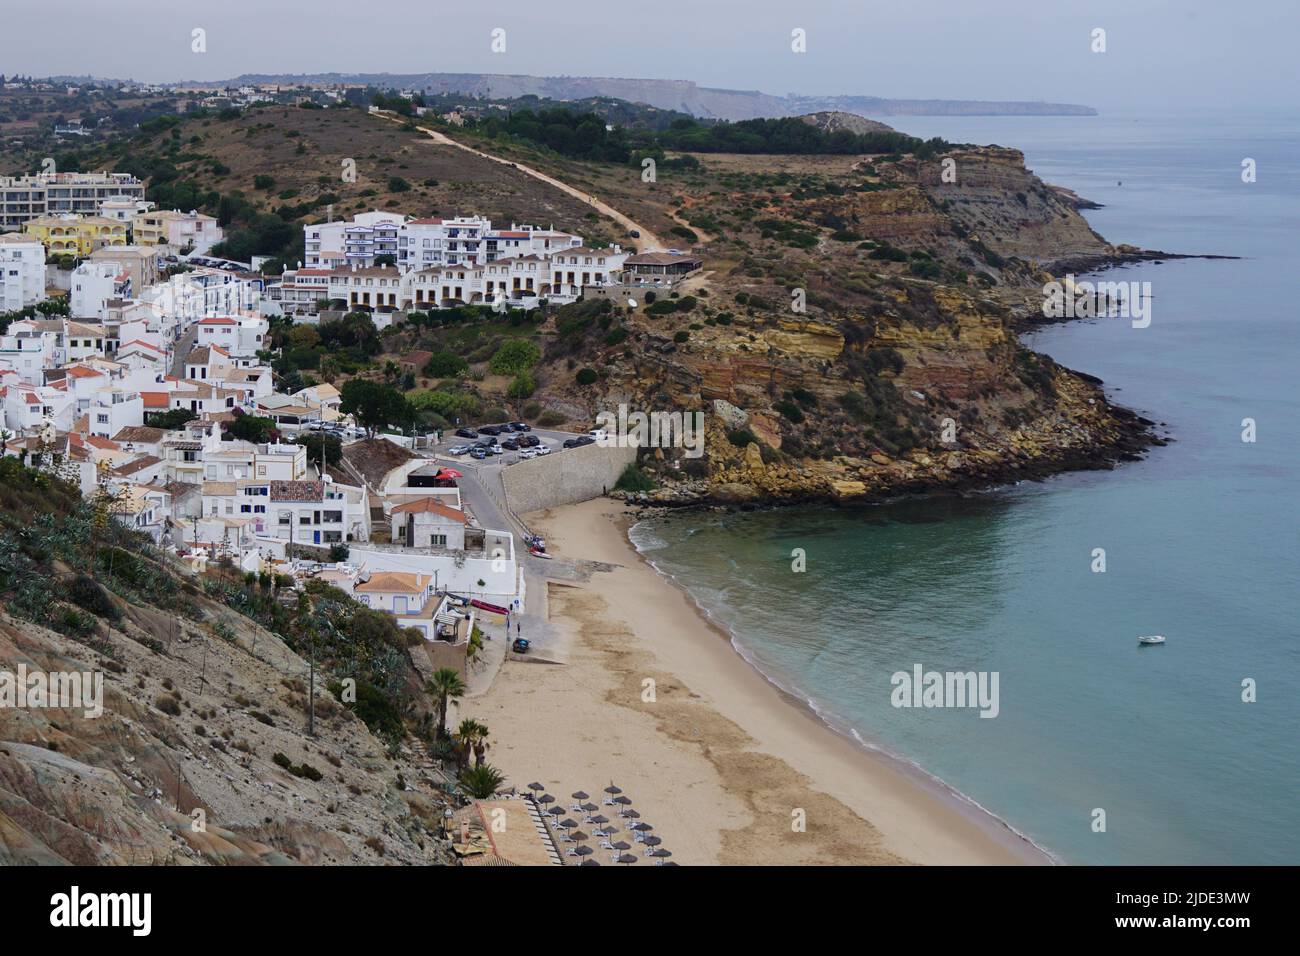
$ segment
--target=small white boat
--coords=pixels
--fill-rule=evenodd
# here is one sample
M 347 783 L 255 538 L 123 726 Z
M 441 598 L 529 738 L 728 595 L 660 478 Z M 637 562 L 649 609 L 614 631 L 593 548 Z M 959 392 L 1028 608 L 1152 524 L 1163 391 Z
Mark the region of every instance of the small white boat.
M 1165 637 L 1162 635 L 1148 635 L 1144 636 L 1139 636 L 1138 641 L 1140 645 L 1160 645 L 1165 643 Z

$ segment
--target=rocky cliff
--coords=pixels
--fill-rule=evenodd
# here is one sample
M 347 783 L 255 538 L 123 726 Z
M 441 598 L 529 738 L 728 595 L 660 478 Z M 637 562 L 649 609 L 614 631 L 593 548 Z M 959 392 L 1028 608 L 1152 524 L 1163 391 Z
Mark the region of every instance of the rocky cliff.
M 1077 197 L 1052 189 L 1025 168 L 1022 153 L 999 147 L 929 146 L 904 156 L 786 158 L 765 169 L 761 160 L 698 156 L 706 173 L 676 189 L 672 201 L 692 227 L 708 234 L 705 272 L 629 311 L 607 303 L 562 309 L 549 359 L 596 369 L 599 381 L 581 389 L 556 365 L 547 396 L 594 412 L 626 403 L 630 408 L 705 411 L 708 430 L 705 457 L 690 461 L 676 449 L 654 449 L 641 462 L 660 486 L 648 499 L 675 503 L 877 498 L 903 493 L 998 483 L 1070 468 L 1110 467 L 1156 441 L 1150 422 L 1108 403 L 1097 379 L 1068 370 L 1020 345 L 1016 331 L 1042 309 L 1043 285 L 1062 269 L 1102 265 L 1128 254 L 1098 236 L 1076 210 Z

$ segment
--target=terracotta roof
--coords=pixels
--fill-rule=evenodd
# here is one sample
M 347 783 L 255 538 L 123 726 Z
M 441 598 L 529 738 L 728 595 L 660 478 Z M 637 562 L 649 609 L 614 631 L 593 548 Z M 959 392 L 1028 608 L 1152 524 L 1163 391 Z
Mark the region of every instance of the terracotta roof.
M 91 435 L 86 437 L 85 442 L 95 447 L 104 450 L 120 450 L 120 446 L 117 443 L 99 436 Z
M 424 575 L 408 572 L 386 572 L 373 573 L 368 581 L 354 585 L 354 590 L 366 592 L 396 592 L 415 593 L 422 592 L 427 586 L 430 577 Z
M 318 501 L 323 500 L 324 490 L 324 482 L 318 481 L 272 481 L 270 485 L 270 501 Z
M 170 396 L 169 392 L 143 391 L 139 393 L 143 401 L 144 408 L 149 409 L 165 409 L 169 407 Z
M 130 461 L 114 469 L 113 473 L 119 476 L 124 476 L 131 475 L 157 464 L 161 463 L 161 459 L 152 455 L 144 455 Z
M 165 430 L 148 426 L 128 426 L 121 429 L 112 439 L 118 442 L 132 442 L 155 443 L 160 441 L 168 434 Z
M 467 525 L 468 520 L 464 512 L 442 504 L 432 497 L 424 497 L 392 508 L 392 513 L 431 513 Z

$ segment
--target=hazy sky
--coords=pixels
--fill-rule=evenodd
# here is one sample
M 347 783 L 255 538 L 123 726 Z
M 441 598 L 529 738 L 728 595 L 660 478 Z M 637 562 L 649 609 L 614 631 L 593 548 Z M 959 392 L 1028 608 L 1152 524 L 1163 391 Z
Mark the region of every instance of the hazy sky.
M 6 0 L 0 15 L 0 73 L 84 74 L 149 81 L 219 80 L 247 72 L 476 72 L 620 76 L 689 79 L 702 85 L 765 91 L 959 99 L 1037 99 L 1085 104 L 1108 110 L 1196 107 L 1256 109 L 1299 105 L 1295 44 L 1300 36 L 1300 0 L 913 0 L 503 0 L 377 0 L 47 0 L 38 4 Z M 807 54 L 792 54 L 789 35 L 795 26 L 807 30 Z M 495 26 L 506 29 L 506 53 L 491 53 L 488 34 Z M 191 52 L 191 30 L 207 30 L 207 53 Z M 1106 29 L 1107 52 L 1091 52 L 1091 31 Z

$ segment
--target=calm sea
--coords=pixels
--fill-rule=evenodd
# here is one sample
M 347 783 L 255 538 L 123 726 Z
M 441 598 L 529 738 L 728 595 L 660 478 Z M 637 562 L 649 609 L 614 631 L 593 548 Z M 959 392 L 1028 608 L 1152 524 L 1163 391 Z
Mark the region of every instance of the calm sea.
M 912 134 L 1019 147 L 1036 173 L 1106 206 L 1085 215 L 1106 239 L 1169 251 L 1238 255 L 1238 261 L 1182 260 L 1112 270 L 1106 278 L 1151 282 L 1152 324 L 1143 330 L 1115 318 L 1065 324 L 1026 337 L 1032 347 L 1105 380 L 1113 398 L 1168 426 L 1176 442 L 1114 472 L 1074 474 L 963 498 L 940 498 L 852 510 L 812 507 L 749 515 L 688 514 L 641 523 L 632 532 L 637 547 L 732 632 L 737 648 L 778 684 L 806 699 L 839 731 L 913 762 L 1070 863 L 1300 863 L 1300 397 L 1300 357 L 1295 290 L 1300 244 L 1300 126 L 1296 116 L 1166 118 L 1104 116 L 1091 118 L 900 118 L 895 125 Z M 973 710 L 891 707 L 891 675 L 918 664 L 929 670 L 998 672 L 999 714 L 986 720 Z M 1136 637 L 1156 632 L 1168 637 L 1162 647 L 1139 648 Z M 1258 181 L 1243 184 L 1240 163 L 1256 160 Z M 806 552 L 807 572 L 791 572 L 793 549 Z M 1096 548 L 1105 549 L 1106 572 L 1092 571 Z M 1255 421 L 1256 441 L 1241 440 L 1246 418 Z M 1243 702 L 1243 682 L 1254 682 L 1256 700 Z

